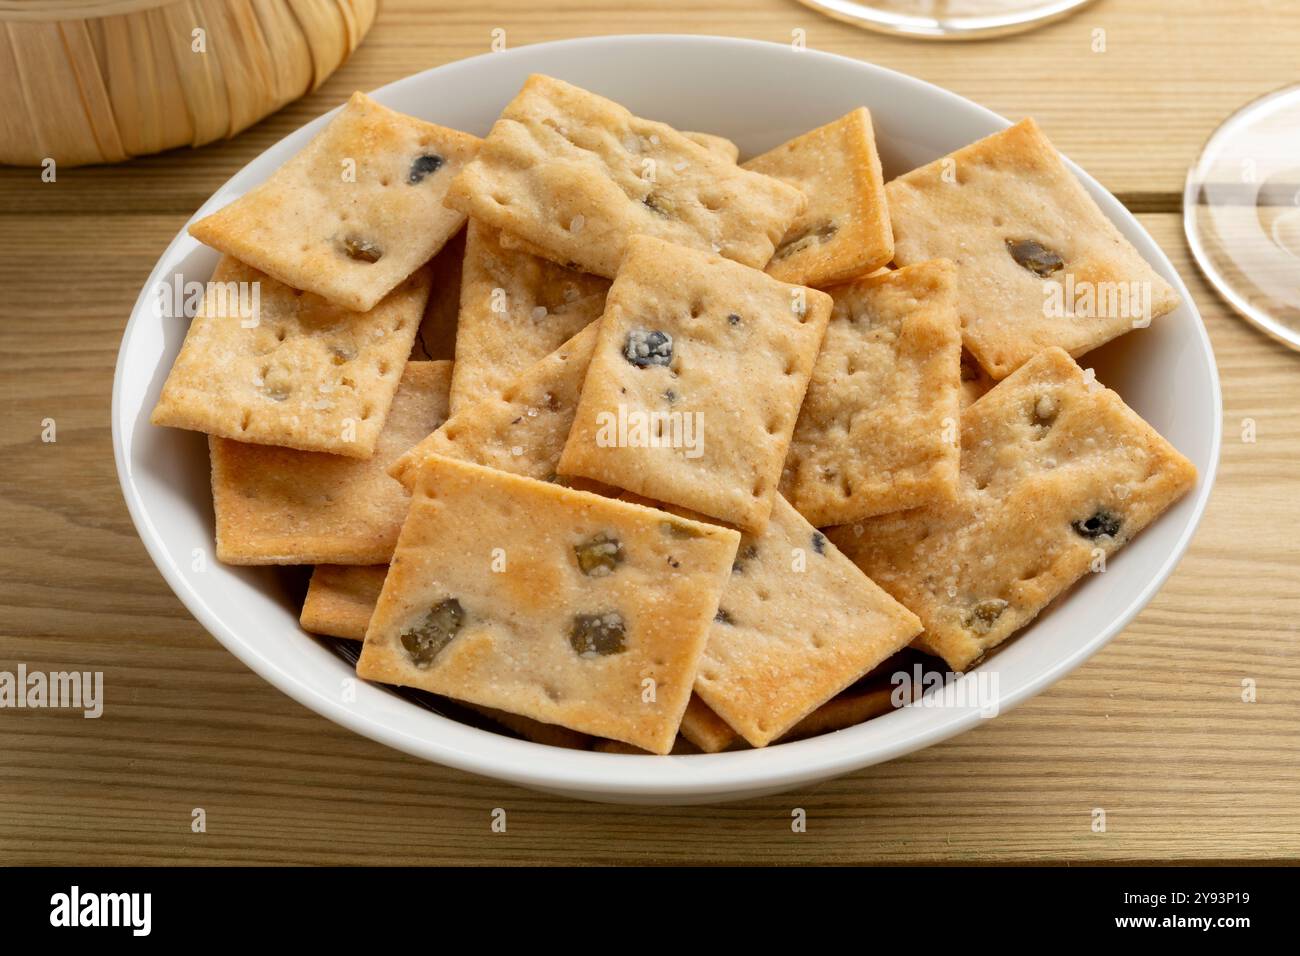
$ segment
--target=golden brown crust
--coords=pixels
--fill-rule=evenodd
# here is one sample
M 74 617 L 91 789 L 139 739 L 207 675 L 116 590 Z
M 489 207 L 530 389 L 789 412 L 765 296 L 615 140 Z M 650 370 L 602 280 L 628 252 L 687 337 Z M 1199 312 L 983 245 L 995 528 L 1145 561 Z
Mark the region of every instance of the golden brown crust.
M 418 688 L 665 753 L 671 748 L 739 537 L 736 532 L 694 522 L 651 509 L 436 456 L 422 465 L 406 523 L 358 662 L 359 677 Z M 451 639 L 422 661 L 412 655 L 413 634 L 429 633 L 435 619 L 451 630 Z M 583 571 L 581 552 L 599 540 L 622 555 L 610 568 Z
M 450 372 L 449 362 L 410 362 L 407 366 L 373 457 L 367 460 L 261 445 L 245 444 L 214 436 L 209 437 L 218 560 L 234 564 L 380 564 L 390 559 L 410 500 L 404 488 L 386 472 L 399 453 L 445 419 Z
M 761 530 L 766 522 L 798 412 L 832 306 L 826 293 L 789 285 L 725 259 L 676 246 L 642 235 L 630 241 L 627 257 L 610 292 L 572 428 L 560 460 L 559 473 L 585 477 L 716 518 L 742 528 Z M 650 335 L 671 336 L 669 363 L 638 365 L 627 357 L 631 344 Z
M 744 536 L 709 637 L 694 688 L 701 699 L 753 746 L 761 747 L 782 736 L 801 719 L 907 645 L 921 630 L 919 619 L 869 579 L 778 495 L 765 532 Z
M 862 106 L 840 118 L 745 162 L 742 167 L 777 178 L 803 191 L 808 204 L 780 241 L 765 271 L 783 281 L 821 288 L 860 277 L 888 263 L 893 255 L 893 239 L 882 173 L 869 111 Z
M 909 265 L 936 258 L 949 258 L 958 265 L 959 308 L 966 347 L 995 379 L 1001 379 L 1047 346 L 1060 346 L 1076 357 L 1173 309 L 1179 300 L 1170 286 L 1147 264 L 1096 205 L 1033 120 L 1028 119 L 887 183 L 886 189 L 895 238 L 895 263 Z M 1018 263 L 1008 243 L 1035 241 L 1062 260 L 1057 270 L 1040 274 Z M 1130 292 L 1139 306 L 1145 297 L 1150 315 L 1134 317 L 1126 306 Z M 1075 305 L 1073 316 L 1055 308 L 1057 296 Z M 1089 310 L 1083 297 L 1090 289 L 1099 294 Z
M 805 199 L 798 190 L 770 177 L 746 171 L 669 126 L 637 117 L 618 104 L 548 76 L 533 75 L 496 121 L 477 159 L 466 166 L 452 185 L 447 201 L 451 206 L 522 239 L 556 262 L 610 278 L 614 277 L 631 235 L 652 235 L 688 247 L 710 251 L 758 269 L 765 265 L 788 226 L 803 209 Z
M 957 483 L 961 335 L 955 307 L 955 268 L 945 260 L 936 260 L 831 289 L 835 305 L 799 417 L 784 468 L 780 491 L 813 525 L 824 527 L 920 505 L 934 499 L 952 497 Z
M 963 415 L 960 490 L 953 501 L 870 519 L 833 530 L 831 537 L 869 576 L 920 617 L 926 629 L 917 647 L 942 657 L 954 670 L 963 670 L 1028 623 L 1058 595 L 1090 571 L 1104 569 L 1104 561 L 1186 492 L 1195 482 L 1195 467 L 1115 395 L 1088 377 L 1062 349 L 1046 349 L 969 407 Z

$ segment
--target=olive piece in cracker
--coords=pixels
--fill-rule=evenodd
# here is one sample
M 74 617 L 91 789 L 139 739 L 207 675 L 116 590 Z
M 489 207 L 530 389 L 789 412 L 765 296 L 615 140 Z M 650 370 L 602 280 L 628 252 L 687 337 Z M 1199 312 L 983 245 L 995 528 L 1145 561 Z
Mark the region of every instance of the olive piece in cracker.
M 456 598 L 448 598 L 432 606 L 428 613 L 416 624 L 401 631 L 400 636 L 401 643 L 417 666 L 427 667 L 434 659 L 454 638 L 464 622 L 464 610 Z
M 622 616 L 615 611 L 596 614 L 582 614 L 575 616 L 570 634 L 570 643 L 579 656 L 587 658 L 617 654 L 625 650 L 625 626 Z
M 625 559 L 625 551 L 618 539 L 605 532 L 600 532 L 589 540 L 573 547 L 580 570 L 587 576 L 598 577 L 612 573 Z
M 383 251 L 379 246 L 370 240 L 353 236 L 348 236 L 343 241 L 343 250 L 349 258 L 357 261 L 369 263 L 376 263 L 383 257 Z
M 419 184 L 429 175 L 436 172 L 444 165 L 445 161 L 443 157 L 436 154 L 424 154 L 419 156 L 412 162 L 408 176 L 408 183 L 414 185 Z
M 1034 240 L 1020 240 L 1006 239 L 1006 246 L 1013 259 L 1022 267 L 1040 277 L 1047 277 L 1064 268 L 1064 260 L 1059 254 Z
M 819 225 L 786 240 L 776 249 L 773 258 L 777 260 L 782 260 L 812 247 L 826 243 L 838 233 L 838 226 L 830 221 Z
M 642 368 L 654 366 L 669 366 L 673 356 L 673 340 L 670 334 L 656 330 L 637 330 L 629 331 L 624 348 L 624 355 L 629 363 Z
M 741 548 L 733 562 L 732 569 L 732 573 L 742 573 L 746 562 L 751 561 L 758 557 L 758 548 L 752 544 L 748 544 Z
M 1008 606 L 1008 601 L 994 598 L 983 600 L 974 605 L 967 617 L 966 622 L 967 627 L 978 632 L 987 632 L 997 620 Z
M 643 205 L 652 212 L 664 218 L 672 218 L 673 212 L 673 207 L 671 201 L 663 196 L 651 193 L 642 200 Z
M 1080 536 L 1090 539 L 1096 539 L 1100 537 L 1116 537 L 1122 525 L 1122 518 L 1105 509 L 1099 509 L 1086 519 L 1075 521 L 1071 525 Z

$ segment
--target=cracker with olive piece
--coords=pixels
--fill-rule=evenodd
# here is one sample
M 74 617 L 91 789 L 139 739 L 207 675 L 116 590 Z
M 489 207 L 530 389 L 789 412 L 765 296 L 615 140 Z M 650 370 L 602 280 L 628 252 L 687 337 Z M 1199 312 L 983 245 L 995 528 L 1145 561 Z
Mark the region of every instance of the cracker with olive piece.
M 391 464 L 412 442 L 445 420 L 451 362 L 408 362 L 373 458 L 361 460 L 331 454 L 249 444 L 210 435 L 217 558 L 227 564 L 368 564 L 385 562 L 392 556 L 410 499 L 405 489 L 387 473 Z
M 358 660 L 359 677 L 410 686 L 665 753 L 672 748 L 708 632 L 740 538 L 736 532 L 644 507 L 435 455 L 421 466 L 409 514 Z
M 742 168 L 772 176 L 799 188 L 808 199 L 807 207 L 788 229 L 765 269 L 779 280 L 821 288 L 860 277 L 888 263 L 893 255 L 893 240 L 880 160 L 877 152 L 870 114 L 863 106 L 834 121 L 810 131 L 742 164 Z
M 313 571 L 300 619 L 301 626 L 310 633 L 362 641 L 389 569 L 387 565 L 364 566 L 318 565 Z M 532 742 L 572 749 L 588 749 L 591 739 L 587 736 L 556 725 L 546 724 L 496 709 L 460 703 L 499 724 L 507 730 Z
M 829 289 L 835 305 L 799 416 L 783 471 L 781 492 L 809 522 L 821 528 L 920 505 L 933 498 L 952 496 L 957 484 L 961 336 L 956 310 L 955 269 L 948 260 L 936 260 Z
M 614 277 L 631 235 L 647 234 L 693 248 L 716 251 L 728 258 L 759 269 L 767 264 L 777 243 L 806 203 L 799 190 L 771 177 L 745 170 L 668 125 L 637 117 L 620 105 L 581 88 L 544 75 L 532 75 L 496 121 L 478 156 L 466 166 L 452 185 L 447 200 L 451 206 L 532 244 L 556 262 L 609 278 Z
M 313 292 L 341 307 L 366 312 L 437 253 L 463 227 L 465 216 L 443 204 L 450 182 L 479 149 L 479 138 L 390 110 L 357 92 L 321 132 L 267 180 L 220 210 L 190 225 L 189 231 L 196 239 L 255 267 L 293 287 Z
M 600 316 L 610 281 L 568 269 L 528 253 L 502 248 L 499 230 L 472 219 L 468 225 L 456 343 L 457 361 L 452 380 L 451 407 L 453 414 L 501 394 L 517 375 L 561 345 Z
M 152 424 L 189 429 L 244 442 L 363 458 L 373 455 L 412 345 L 430 290 L 430 272 L 422 268 L 368 313 L 354 313 L 309 293 L 301 293 L 226 255 L 218 264 L 151 416 Z
M 959 308 L 965 346 L 995 379 L 1001 379 L 1046 347 L 1057 345 L 1076 357 L 1177 307 L 1178 296 L 1105 216 L 1033 120 L 1028 119 L 891 181 L 886 188 L 895 241 L 894 261 L 901 267 L 936 258 L 949 258 L 958 265 Z M 1093 307 L 1064 301 L 1070 288 L 1080 295 L 1094 292 Z
M 826 293 L 787 284 L 726 259 L 638 235 L 629 242 L 627 255 L 609 294 L 573 424 L 559 464 L 559 473 L 591 479 L 706 515 L 748 530 L 760 531 L 766 523 L 796 419 L 833 304 Z
M 840 527 L 830 532 L 831 539 L 877 583 L 920 617 L 926 629 L 914 646 L 942 658 L 955 670 L 965 670 L 1029 622 L 1050 602 L 1121 547 L 1194 485 L 1196 468 L 1111 391 L 1092 381 L 1064 350 L 1053 348 L 1044 350 L 970 406 L 962 418 L 960 485 L 955 499 Z
M 701 700 L 754 747 L 762 747 L 781 737 L 806 716 L 904 647 L 922 630 L 916 616 L 880 588 L 778 495 L 764 533 L 743 536 L 729 582 L 723 593 L 694 685 Z

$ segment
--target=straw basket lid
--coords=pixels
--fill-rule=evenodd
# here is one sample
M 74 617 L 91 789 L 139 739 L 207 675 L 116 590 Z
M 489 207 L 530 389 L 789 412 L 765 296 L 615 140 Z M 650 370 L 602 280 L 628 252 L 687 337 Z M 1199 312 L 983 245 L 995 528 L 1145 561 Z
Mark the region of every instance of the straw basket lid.
M 197 146 L 235 134 L 321 84 L 358 46 L 374 19 L 378 0 L 0 0 L 0 121 L 0 163 L 37 166 L 50 157 L 62 166 L 114 162 L 187 144 Z

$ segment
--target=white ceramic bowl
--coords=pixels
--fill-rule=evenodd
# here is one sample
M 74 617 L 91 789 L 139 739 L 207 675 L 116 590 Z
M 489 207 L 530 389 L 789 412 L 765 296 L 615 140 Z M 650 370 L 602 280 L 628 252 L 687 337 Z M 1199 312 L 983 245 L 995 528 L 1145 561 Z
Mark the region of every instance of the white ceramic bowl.
M 185 333 L 184 323 L 159 317 L 150 290 L 177 275 L 205 282 L 218 256 L 181 232 L 164 253 L 145 286 L 124 332 L 114 383 L 112 418 L 116 462 L 129 511 L 152 558 L 173 590 L 202 624 L 249 667 L 302 704 L 359 733 L 422 758 L 539 789 L 599 800 L 666 804 L 715 801 L 781 791 L 891 759 L 967 730 L 982 718 L 976 709 L 910 707 L 835 734 L 759 750 L 673 757 L 611 755 L 550 748 L 480 730 L 423 710 L 383 687 L 358 683 L 351 703 L 342 692 L 352 672 L 341 659 L 297 626 L 298 609 L 279 570 L 194 564 L 195 548 L 211 555 L 213 532 L 206 442 L 197 434 L 149 426 L 148 417 Z M 707 37 L 641 36 L 586 39 L 531 46 L 457 62 L 392 83 L 371 95 L 397 110 L 482 135 L 532 71 L 552 74 L 616 99 L 638 114 L 732 138 L 749 156 L 864 104 L 873 115 L 887 177 L 897 175 L 1008 125 L 1004 118 L 923 81 L 851 59 L 767 43 Z M 998 672 L 998 707 L 1002 712 L 1067 674 L 1119 632 L 1152 597 L 1185 551 L 1204 508 L 1215 473 L 1220 442 L 1221 398 L 1211 347 L 1187 290 L 1162 252 L 1131 215 L 1095 181 L 1076 169 L 1103 211 L 1183 297 L 1180 309 L 1088 356 L 1084 362 L 1197 465 L 1197 488 L 1114 558 L 1108 573 L 1090 576 L 983 666 Z M 284 138 L 238 173 L 195 213 L 197 220 L 265 179 L 328 121 L 325 115 Z

